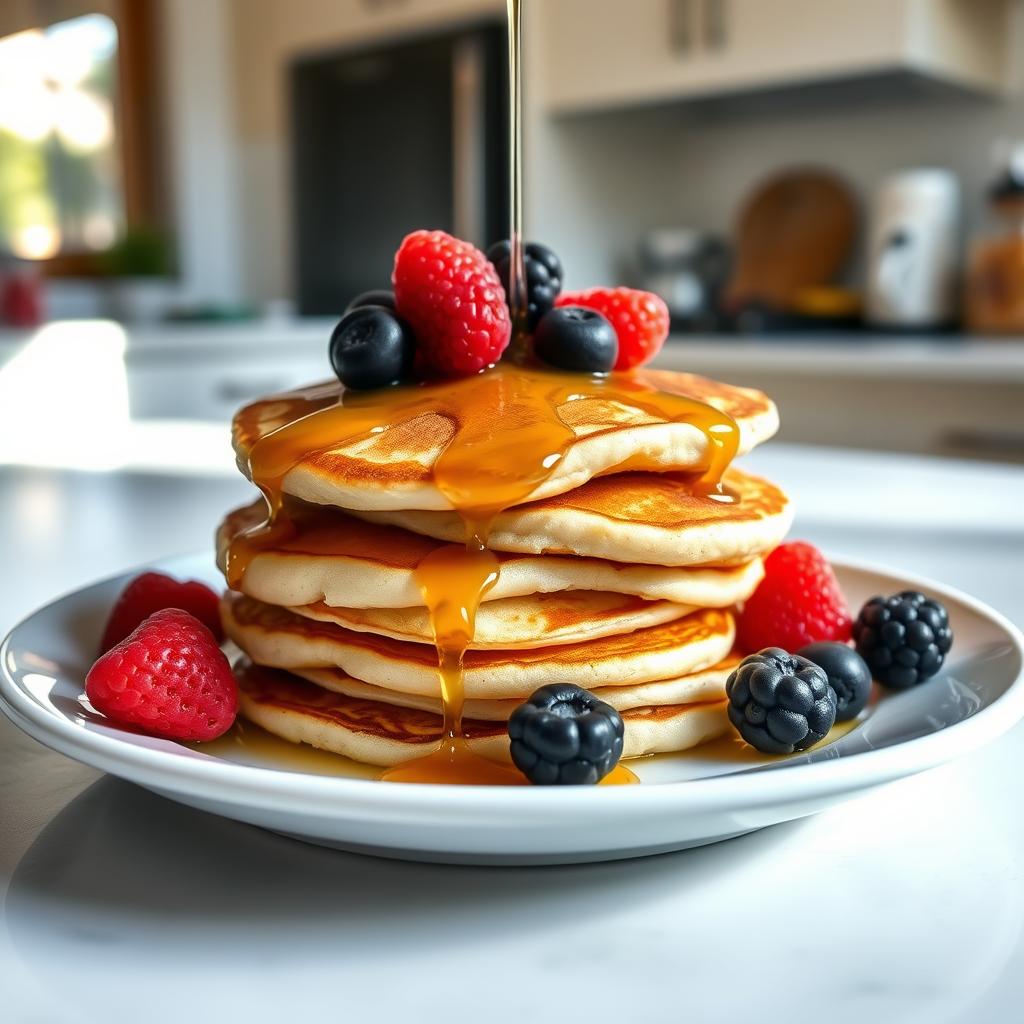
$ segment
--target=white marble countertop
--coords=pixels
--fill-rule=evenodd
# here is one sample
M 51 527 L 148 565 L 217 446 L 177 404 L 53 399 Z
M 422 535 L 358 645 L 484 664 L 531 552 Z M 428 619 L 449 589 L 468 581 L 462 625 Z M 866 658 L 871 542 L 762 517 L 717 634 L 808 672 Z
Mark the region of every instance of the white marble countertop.
M 0 721 L 0 989 L 4 1022 L 161 1022 L 305 1019 L 460 1021 L 787 1021 L 817 1015 L 834 1022 L 1016 1020 L 1024 995 L 1024 816 L 1020 811 L 1024 727 L 972 756 L 815 816 L 716 846 L 641 861 L 556 869 L 468 869 L 391 863 L 321 850 L 181 807 L 51 753 Z M 794 534 L 817 541 L 833 552 L 883 562 L 961 586 L 1023 623 L 1024 469 L 770 445 L 746 461 L 790 489 L 800 509 Z M 219 513 L 249 492 L 231 470 L 226 444 L 199 475 L 152 471 L 85 472 L 0 466 L 0 630 L 57 593 L 148 559 L 208 545 Z
M 659 365 L 699 372 L 721 372 L 723 367 L 758 371 L 764 369 L 803 376 L 851 374 L 858 377 L 883 377 L 916 380 L 970 380 L 1006 383 L 1024 382 L 1024 337 L 989 338 L 972 336 L 809 332 L 805 334 L 736 335 L 732 334 L 674 333 L 659 358 Z M 122 328 L 107 321 L 60 321 L 36 331 L 0 329 L 0 363 L 44 334 L 89 340 L 112 326 L 123 335 L 124 359 L 130 366 L 205 358 L 218 354 L 246 352 L 249 359 L 271 351 L 322 353 L 336 320 L 323 317 L 265 319 L 233 322 L 131 325 Z

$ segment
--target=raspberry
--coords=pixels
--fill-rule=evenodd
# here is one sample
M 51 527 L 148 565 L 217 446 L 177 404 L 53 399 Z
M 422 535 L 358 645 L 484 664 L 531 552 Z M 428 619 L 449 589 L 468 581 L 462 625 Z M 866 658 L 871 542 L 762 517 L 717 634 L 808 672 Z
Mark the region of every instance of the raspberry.
M 777 647 L 794 652 L 809 643 L 820 641 L 846 641 L 851 637 L 851 617 L 832 568 L 818 549 L 806 542 L 797 541 L 779 545 L 765 561 L 765 576 L 751 597 L 746 601 L 737 629 L 737 641 L 743 651 L 755 651 L 768 647 Z
M 471 375 L 497 362 L 511 339 L 511 323 L 503 288 L 496 270 L 483 254 L 473 246 L 443 232 L 420 230 L 407 236 L 396 254 L 393 281 L 398 312 L 411 326 L 417 338 L 417 369 L 424 375 L 457 376 Z
M 161 573 L 146 572 L 132 580 L 115 603 L 105 628 L 99 653 L 108 651 L 126 637 L 144 620 L 157 611 L 168 608 L 177 608 L 189 612 L 211 631 L 219 643 L 224 638 L 219 613 L 219 598 L 213 590 L 198 581 L 182 582 Z
M 205 741 L 217 738 L 232 726 L 238 710 L 237 690 L 230 664 L 211 633 L 198 619 L 179 609 L 165 609 L 152 614 L 122 641 L 96 661 L 86 677 L 85 691 L 94 708 L 117 723 L 138 728 L 151 736 L 188 741 Z
M 565 293 L 556 299 L 556 306 L 582 306 L 603 314 L 615 328 L 619 343 L 618 356 L 614 369 L 627 370 L 648 362 L 659 352 L 669 332 L 670 318 L 666 303 L 653 293 L 622 287 L 610 289 L 595 288 L 584 291 Z

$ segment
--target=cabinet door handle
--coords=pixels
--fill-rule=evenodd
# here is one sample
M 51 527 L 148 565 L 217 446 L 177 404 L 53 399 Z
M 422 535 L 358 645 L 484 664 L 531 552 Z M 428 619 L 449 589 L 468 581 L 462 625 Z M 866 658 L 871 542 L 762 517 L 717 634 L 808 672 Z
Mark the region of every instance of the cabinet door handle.
M 717 50 L 724 48 L 727 43 L 728 33 L 728 17 L 727 0 L 704 0 L 702 15 L 702 37 L 704 46 L 708 49 Z
M 669 0 L 669 37 L 671 46 L 674 52 L 681 55 L 691 52 L 695 43 L 695 0 Z

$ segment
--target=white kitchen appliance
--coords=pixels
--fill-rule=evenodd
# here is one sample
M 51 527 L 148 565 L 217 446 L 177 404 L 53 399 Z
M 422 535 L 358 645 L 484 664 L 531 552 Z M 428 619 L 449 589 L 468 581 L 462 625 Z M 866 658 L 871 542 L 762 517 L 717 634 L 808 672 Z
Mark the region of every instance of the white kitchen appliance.
M 915 329 L 941 328 L 955 322 L 957 311 L 957 282 L 960 224 L 960 191 L 958 179 L 951 171 L 937 168 L 904 170 L 886 179 L 877 193 L 872 211 L 869 243 L 866 315 L 869 322 L 880 327 Z

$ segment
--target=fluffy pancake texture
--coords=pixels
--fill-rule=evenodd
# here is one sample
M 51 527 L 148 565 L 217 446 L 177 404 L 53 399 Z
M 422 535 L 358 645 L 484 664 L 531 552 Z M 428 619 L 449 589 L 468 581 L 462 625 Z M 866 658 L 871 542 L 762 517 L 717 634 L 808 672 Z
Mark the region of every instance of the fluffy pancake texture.
M 309 502 L 356 510 L 452 510 L 451 503 L 438 487 L 432 474 L 436 463 L 457 430 L 454 421 L 439 412 L 428 412 L 385 426 L 384 430 L 321 450 L 307 452 L 285 475 L 281 483 L 284 492 Z M 600 397 L 587 397 L 565 403 L 558 408 L 559 419 L 573 432 L 569 446 L 548 477 L 527 498 L 534 499 L 565 493 L 600 475 L 625 468 L 652 471 L 699 471 L 706 467 L 710 455 L 709 439 L 695 424 L 668 421 L 652 412 Z M 739 453 L 747 452 L 773 435 L 778 427 L 778 412 L 769 398 L 759 391 L 727 385 L 689 374 L 645 369 L 636 371 L 634 379 L 670 394 L 696 399 L 730 415 L 739 427 Z M 336 405 L 343 389 L 335 382 L 275 396 L 245 406 L 233 419 L 233 442 L 240 469 L 248 473 L 249 454 L 260 439 L 300 416 Z
M 590 692 L 621 712 L 644 707 L 715 702 L 725 700 L 725 685 L 729 674 L 741 659 L 733 655 L 707 669 L 677 678 L 622 686 L 595 687 Z M 441 714 L 442 705 L 438 698 L 386 689 L 355 679 L 338 669 L 296 669 L 294 674 L 325 689 L 351 697 L 390 704 L 400 707 Z M 464 713 L 470 719 L 505 722 L 521 701 L 517 699 L 500 700 L 470 699 L 465 702 Z
M 705 609 L 664 624 L 582 643 L 522 650 L 469 650 L 464 660 L 464 687 L 467 698 L 496 699 L 525 698 L 541 685 L 556 680 L 589 688 L 632 684 L 679 677 L 703 670 L 725 659 L 731 651 L 734 637 L 734 619 L 728 611 Z M 228 594 L 222 602 L 222 617 L 227 635 L 257 664 L 283 669 L 338 668 L 358 679 L 387 689 L 438 697 L 437 654 L 433 646 L 389 638 L 299 616 L 290 611 L 235 594 Z
M 571 492 L 509 509 L 496 517 L 488 543 L 495 550 L 537 554 L 567 554 L 632 563 L 681 567 L 697 565 L 744 563 L 771 550 L 782 540 L 791 525 L 792 513 L 787 497 L 776 485 L 732 467 L 723 477 L 729 501 L 696 493 L 693 480 L 669 474 L 629 472 L 593 479 Z M 462 536 L 463 524 L 455 513 L 417 511 L 360 513 L 362 516 L 452 543 Z
M 457 614 L 445 628 L 459 635 L 474 612 L 468 595 L 455 588 L 464 568 L 444 547 L 467 542 L 459 505 L 486 536 L 500 572 L 475 612 L 473 638 L 463 657 L 463 728 L 471 749 L 495 761 L 509 761 L 508 718 L 538 687 L 554 682 L 583 686 L 620 711 L 625 725 L 625 757 L 684 750 L 727 732 L 725 682 L 736 664 L 734 607 L 750 597 L 763 575 L 762 558 L 783 539 L 792 519 L 788 499 L 774 484 L 729 467 L 721 494 L 705 495 L 699 481 L 731 457 L 738 427 L 738 455 L 751 450 L 777 430 L 777 410 L 763 393 L 684 374 L 646 369 L 598 378 L 503 364 L 487 374 L 431 385 L 349 394 L 334 382 L 248 404 L 234 417 L 233 442 L 242 473 L 254 475 L 280 514 L 266 531 L 262 500 L 228 514 L 217 531 L 218 564 L 240 592 L 229 591 L 220 604 L 225 633 L 244 655 L 236 666 L 242 715 L 271 734 L 386 768 L 432 753 L 444 731 L 437 650 L 420 580 L 429 566 L 431 593 Z
M 298 502 L 289 507 L 295 518 L 296 534 L 254 557 L 240 586 L 243 592 L 264 602 L 292 607 L 322 603 L 332 607 L 382 609 L 421 607 L 424 600 L 414 574 L 417 565 L 445 542 L 393 526 L 365 521 L 335 509 L 298 507 Z M 764 574 L 759 558 L 734 566 L 662 566 L 549 554 L 537 555 L 499 551 L 500 576 L 494 588 L 484 595 L 484 602 L 566 591 L 585 590 L 631 595 L 653 601 L 663 600 L 696 607 L 727 607 L 747 599 Z M 224 570 L 229 540 L 260 525 L 266 514 L 262 500 L 231 512 L 221 524 L 217 534 L 218 564 Z
M 368 764 L 391 766 L 428 753 L 442 736 L 442 719 L 438 714 L 335 693 L 290 674 L 242 663 L 236 668 L 242 714 L 267 731 L 294 743 L 306 743 Z M 622 713 L 625 726 L 624 757 L 633 757 L 659 752 L 684 750 L 725 733 L 728 727 L 725 699 L 709 702 L 636 708 Z M 464 726 L 471 749 L 495 761 L 509 761 L 509 742 L 504 721 L 465 720 Z
M 630 596 L 594 591 L 573 591 L 525 598 L 509 598 L 482 605 L 476 615 L 474 635 L 470 650 L 499 649 L 511 650 L 546 647 L 582 642 L 669 622 L 689 614 L 694 608 L 665 601 L 648 601 Z M 426 644 L 435 640 L 426 608 L 388 609 L 334 608 L 318 603 L 291 609 L 297 614 L 323 622 L 333 622 L 348 629 Z

